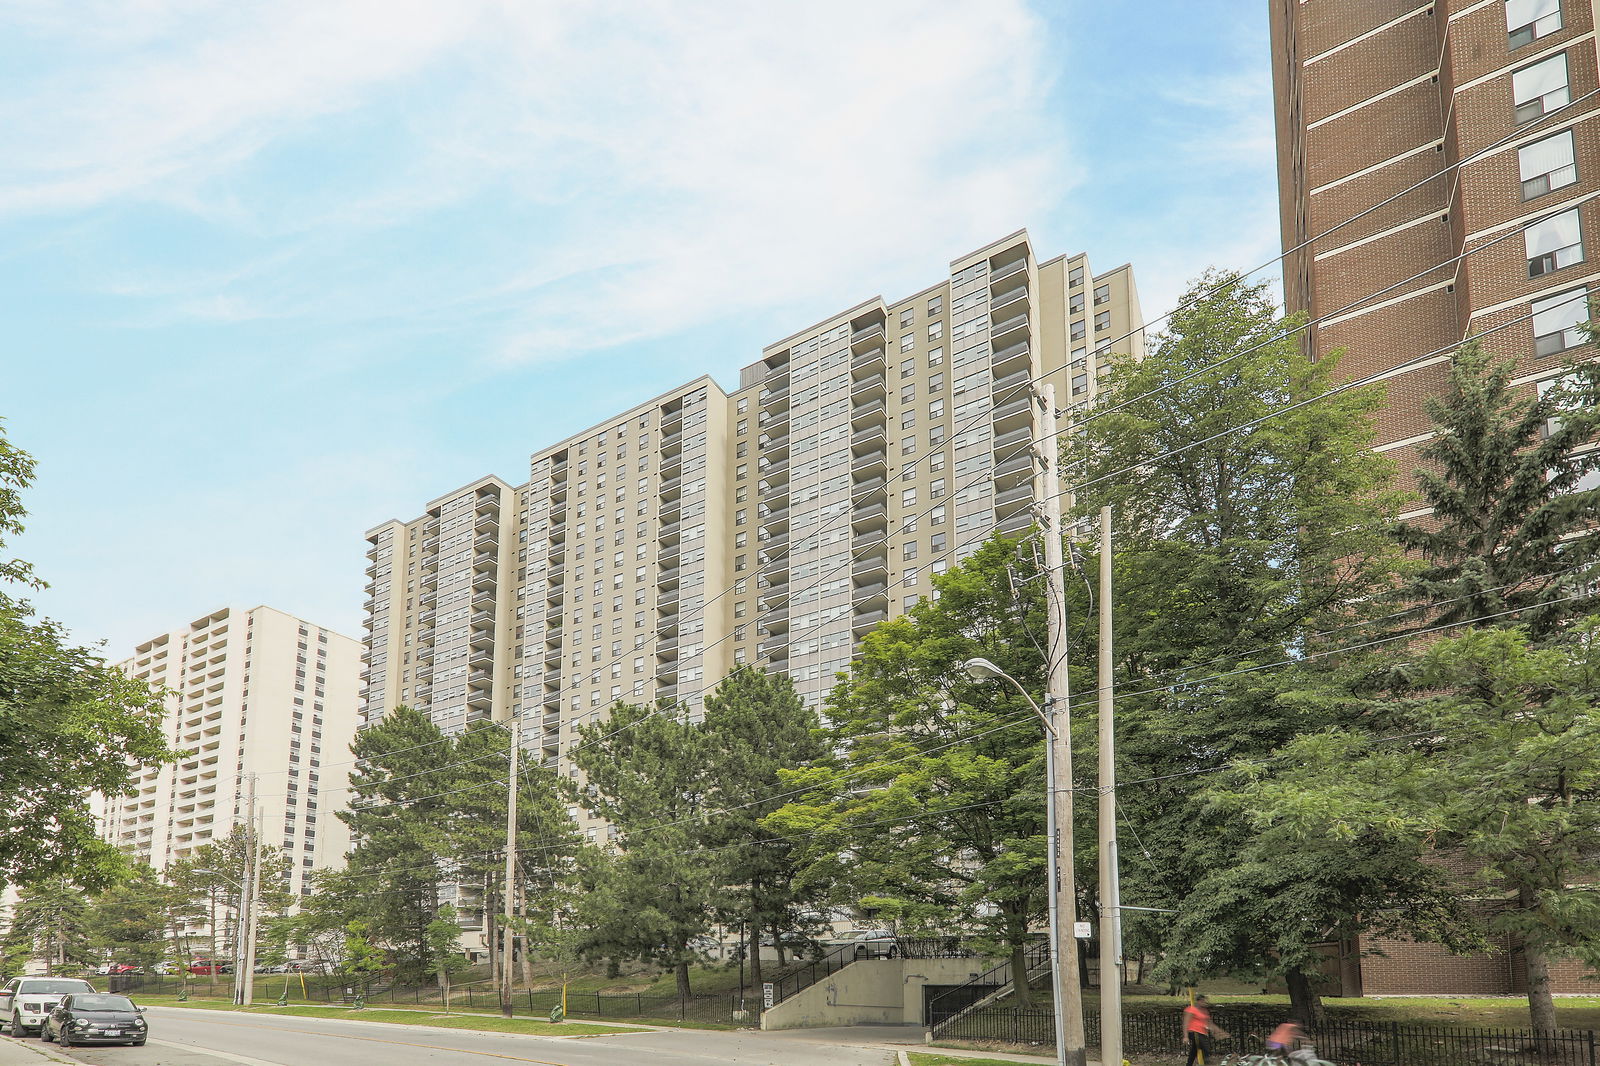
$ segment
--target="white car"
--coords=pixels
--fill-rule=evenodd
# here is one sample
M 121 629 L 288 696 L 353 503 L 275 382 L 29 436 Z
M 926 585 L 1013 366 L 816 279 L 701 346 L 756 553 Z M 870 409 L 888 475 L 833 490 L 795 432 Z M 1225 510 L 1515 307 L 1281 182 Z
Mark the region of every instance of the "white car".
M 79 979 L 39 977 L 19 977 L 10 979 L 0 990 L 0 1031 L 18 1039 L 42 1029 L 45 1019 L 65 995 L 79 993 L 92 993 L 96 991 L 89 982 Z

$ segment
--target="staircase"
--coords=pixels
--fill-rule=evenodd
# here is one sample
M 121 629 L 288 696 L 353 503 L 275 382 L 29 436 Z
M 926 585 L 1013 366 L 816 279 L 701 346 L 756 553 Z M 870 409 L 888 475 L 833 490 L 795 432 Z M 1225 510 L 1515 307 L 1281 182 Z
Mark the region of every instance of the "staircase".
M 964 983 L 929 997 L 925 1005 L 925 1022 L 933 1039 L 938 1039 L 943 1029 L 957 1019 L 997 1001 L 1014 989 L 1013 963 L 1009 958 Z M 1047 939 L 1028 944 L 1022 953 L 1028 987 L 1038 987 L 1039 982 L 1051 975 L 1051 950 Z

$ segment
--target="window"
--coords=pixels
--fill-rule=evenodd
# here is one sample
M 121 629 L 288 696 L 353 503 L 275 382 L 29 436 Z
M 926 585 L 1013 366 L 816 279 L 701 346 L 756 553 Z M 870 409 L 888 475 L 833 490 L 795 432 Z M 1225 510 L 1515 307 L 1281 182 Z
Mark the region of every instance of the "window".
M 912 568 L 904 571 L 902 582 L 903 587 L 909 587 L 915 585 L 918 579 L 918 568 Z
M 1086 335 L 1086 325 L 1084 321 L 1080 319 L 1072 322 L 1070 336 L 1073 341 L 1083 340 Z
M 748 455 L 748 442 L 742 441 L 736 445 L 736 458 L 746 458 Z
M 1579 326 L 1588 318 L 1587 289 L 1578 289 L 1532 302 L 1531 306 L 1536 355 L 1543 357 L 1554 355 L 1584 343 L 1585 338 Z
M 927 330 L 929 342 L 935 342 L 941 340 L 944 334 L 944 324 L 942 320 L 938 320 L 929 323 Z
M 909 541 L 903 544 L 902 553 L 902 560 L 907 561 L 916 559 L 918 555 L 918 543 L 915 541 Z
M 931 422 L 943 418 L 945 405 L 943 399 L 930 401 L 928 409 L 928 416 Z
M 946 479 L 942 478 L 938 478 L 933 480 L 930 486 L 930 497 L 934 499 L 942 498 L 946 493 Z
M 737 509 L 735 518 L 736 520 L 736 525 L 744 525 L 747 520 L 747 509 Z
M 1110 302 L 1110 287 L 1108 284 L 1097 286 L 1094 291 L 1094 306 L 1100 306 Z
M 1086 373 L 1073 375 L 1071 383 L 1072 394 L 1076 396 L 1086 392 L 1088 377 Z
M 915 436 L 907 436 L 901 440 L 900 446 L 901 456 L 915 454 L 917 448 L 917 442 Z
M 1568 130 L 1522 147 L 1518 153 L 1523 200 L 1528 200 L 1562 187 L 1576 183 L 1578 179 L 1575 163 L 1573 132 Z
M 1096 331 L 1107 331 L 1110 327 L 1111 316 L 1109 311 L 1103 311 L 1095 314 L 1095 327 Z
M 736 431 L 738 435 L 742 435 L 748 433 L 749 424 L 747 419 L 737 421 Z
M 927 357 L 929 369 L 942 365 L 944 356 L 944 351 L 942 347 L 938 347 L 929 351 Z
M 900 479 L 903 481 L 914 481 L 918 464 L 915 461 L 903 464 L 900 473 Z
M 943 372 L 931 375 L 928 381 L 927 386 L 930 393 L 936 392 L 942 389 L 945 381 Z
M 947 550 L 947 534 L 942 532 L 931 535 L 930 544 L 930 552 L 934 554 L 941 554 Z
M 1069 274 L 1069 285 L 1074 287 L 1084 285 L 1085 273 L 1083 266 L 1078 266 L 1070 269 Z
M 929 525 L 936 526 L 944 524 L 946 520 L 946 509 L 945 505 L 938 505 L 931 509 L 929 516 Z
M 899 320 L 900 328 L 905 329 L 910 327 L 914 324 L 915 315 L 914 308 L 907 308 L 901 311 Z
M 912 377 L 916 371 L 916 364 L 914 359 L 908 359 L 902 361 L 900 365 L 900 378 L 904 379 Z
M 916 412 L 913 410 L 903 412 L 900 419 L 900 430 L 909 430 L 914 428 L 916 420 Z
M 914 402 L 916 394 L 916 386 L 914 382 L 902 386 L 899 398 L 902 404 Z
M 1546 114 L 1570 102 L 1568 66 L 1566 53 L 1560 53 L 1514 72 L 1512 76 L 1512 92 L 1516 123 L 1520 125 L 1537 120 Z
M 915 343 L 915 333 L 906 333 L 900 336 L 899 345 L 899 349 L 902 353 L 913 348 Z
M 1506 0 L 1506 13 L 1508 36 L 1508 48 L 1513 50 L 1560 30 L 1563 24 L 1560 0 Z
M 1533 278 L 1585 260 L 1581 239 L 1580 211 L 1575 208 L 1533 224 L 1524 232 L 1528 263 L 1528 277 Z
M 916 487 L 903 489 L 901 497 L 901 504 L 903 508 L 908 509 L 915 508 L 917 499 Z
M 946 439 L 947 433 L 946 427 L 940 425 L 929 428 L 929 448 L 939 448 Z M 937 469 L 942 465 L 942 458 L 937 466 L 934 468 Z
M 1073 314 L 1081 314 L 1084 310 L 1085 306 L 1084 295 L 1082 292 L 1076 292 L 1071 295 L 1069 302 L 1069 312 Z
M 936 296 L 929 299 L 927 306 L 927 314 L 929 317 L 942 313 L 942 296 Z

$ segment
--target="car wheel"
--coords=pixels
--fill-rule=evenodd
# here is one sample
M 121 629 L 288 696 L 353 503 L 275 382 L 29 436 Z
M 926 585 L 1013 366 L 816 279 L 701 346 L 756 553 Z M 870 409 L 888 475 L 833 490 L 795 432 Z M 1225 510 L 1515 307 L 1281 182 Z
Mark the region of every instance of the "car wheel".
M 72 1047 L 69 1031 L 64 1029 L 59 1035 L 59 1045 L 64 1049 Z
M 14 1038 L 21 1039 L 25 1038 L 28 1034 L 21 1021 L 20 1014 L 14 1013 L 12 1017 L 11 1028 L 11 1034 Z
M 41 1040 L 45 1042 L 50 1042 L 52 1038 L 50 1031 L 48 1018 L 41 1026 L 39 1035 Z

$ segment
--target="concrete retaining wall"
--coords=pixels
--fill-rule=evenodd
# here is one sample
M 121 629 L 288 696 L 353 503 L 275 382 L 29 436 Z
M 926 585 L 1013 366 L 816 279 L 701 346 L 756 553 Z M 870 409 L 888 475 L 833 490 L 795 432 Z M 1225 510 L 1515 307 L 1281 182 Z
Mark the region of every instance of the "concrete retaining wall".
M 922 1024 L 923 987 L 928 984 L 952 985 L 961 983 L 991 967 L 992 962 L 980 959 L 896 959 L 858 960 L 797 993 L 762 1014 L 762 1029 L 808 1028 L 865 1024 Z

